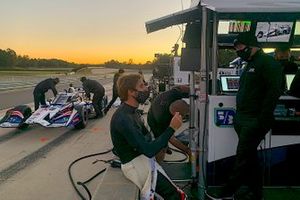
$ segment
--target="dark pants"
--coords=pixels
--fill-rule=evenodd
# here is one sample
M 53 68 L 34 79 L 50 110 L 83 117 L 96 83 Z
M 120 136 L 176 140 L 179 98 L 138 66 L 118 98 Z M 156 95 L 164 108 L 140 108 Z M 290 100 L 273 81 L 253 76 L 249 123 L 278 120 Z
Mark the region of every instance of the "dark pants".
M 178 192 L 176 187 L 173 186 L 173 184 L 171 184 L 167 178 L 158 171 L 156 187 L 155 191 L 162 197 L 167 200 L 181 200 L 181 196 L 179 192 Z
M 244 118 L 243 120 L 235 119 L 235 127 L 234 127 L 239 139 L 236 154 L 236 158 L 233 169 L 230 175 L 227 183 L 222 189 L 222 194 L 225 196 L 230 196 L 234 194 L 239 188 L 243 184 L 249 187 L 249 191 L 255 200 L 260 200 L 262 197 L 262 189 L 263 185 L 262 178 L 263 175 L 258 158 L 257 152 L 257 148 L 260 143 L 263 139 L 268 131 L 268 129 L 260 127 L 256 119 L 254 118 Z
M 109 103 L 105 109 L 105 112 L 107 112 L 111 107 L 118 97 L 118 94 L 117 89 L 113 89 L 113 93 L 111 101 Z
M 104 95 L 102 92 L 95 92 L 93 96 L 92 103 L 94 107 L 96 113 L 96 117 L 99 117 L 103 115 L 102 112 L 102 103 Z
M 45 96 L 45 94 L 43 93 L 34 93 L 34 102 L 35 110 L 36 110 L 38 109 L 40 104 L 42 105 L 46 105 Z

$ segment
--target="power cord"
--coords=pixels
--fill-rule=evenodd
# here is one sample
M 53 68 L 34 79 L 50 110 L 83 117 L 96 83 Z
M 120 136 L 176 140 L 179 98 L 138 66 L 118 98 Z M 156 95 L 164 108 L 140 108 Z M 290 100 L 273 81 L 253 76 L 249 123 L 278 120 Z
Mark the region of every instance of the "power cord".
M 182 151 L 174 148 L 169 147 L 170 150 L 171 148 L 171 150 L 179 153 L 185 156 L 183 159 L 175 160 L 165 160 L 163 161 L 167 163 L 170 162 L 168 163 L 173 162 L 183 162 L 187 160 L 188 159 L 188 155 Z
M 108 150 L 103 152 L 87 155 L 79 158 L 75 160 L 69 165 L 68 170 L 68 174 L 72 185 L 76 192 L 80 197 L 82 200 L 86 200 L 86 198 L 80 192 L 76 186 L 74 180 L 72 176 L 71 169 L 73 165 L 81 160 L 91 157 L 95 156 L 102 155 L 106 154 L 112 151 L 112 149 L 110 149 Z M 99 175 L 99 174 L 103 173 L 106 169 L 107 168 L 103 169 L 95 175 L 86 181 L 82 182 L 77 182 L 77 184 L 82 186 L 86 191 L 88 194 L 90 200 L 92 198 L 91 194 L 85 184 L 89 182 Z M 110 162 L 108 161 L 103 161 L 106 162 Z M 100 160 L 98 161 L 102 161 L 104 160 Z M 94 160 L 93 165 L 95 162 Z M 98 162 L 97 160 L 96 162 Z

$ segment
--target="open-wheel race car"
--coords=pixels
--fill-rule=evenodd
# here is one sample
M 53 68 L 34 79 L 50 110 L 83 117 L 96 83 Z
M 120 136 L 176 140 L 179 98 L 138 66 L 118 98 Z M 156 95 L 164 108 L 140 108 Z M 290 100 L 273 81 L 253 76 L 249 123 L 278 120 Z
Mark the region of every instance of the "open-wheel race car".
M 29 106 L 25 105 L 20 105 L 8 110 L 7 110 L 5 115 L 0 121 L 0 127 L 7 128 L 13 128 L 24 129 L 28 127 L 28 126 L 29 125 L 24 122 L 31 116 L 32 112 L 31 108 Z
M 9 128 L 23 128 L 31 124 L 39 124 L 45 127 L 68 127 L 72 128 L 81 129 L 85 128 L 87 124 L 89 118 L 92 118 L 95 114 L 94 108 L 91 102 L 85 98 L 84 92 L 77 91 L 73 93 L 62 92 L 57 95 L 54 100 L 47 105 L 38 107 L 40 108 L 31 114 L 31 109 L 27 105 L 22 106 L 18 106 L 6 112 L 6 114 L 0 122 L 0 127 Z M 107 101 L 107 96 L 104 96 L 102 103 L 102 108 L 106 107 Z M 19 109 L 21 107 L 24 109 Z

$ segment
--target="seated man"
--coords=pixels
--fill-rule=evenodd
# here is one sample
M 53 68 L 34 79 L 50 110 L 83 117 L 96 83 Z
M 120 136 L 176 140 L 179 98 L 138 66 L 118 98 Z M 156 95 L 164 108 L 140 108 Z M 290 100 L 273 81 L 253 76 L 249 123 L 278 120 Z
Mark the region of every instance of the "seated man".
M 159 94 L 153 101 L 148 112 L 147 121 L 155 138 L 159 137 L 168 127 L 171 120 L 175 113 L 178 112 L 183 116 L 187 116 L 189 113 L 189 106 L 186 102 L 180 99 L 189 97 L 189 86 L 177 86 L 165 92 Z M 171 136 L 170 143 L 176 147 L 190 156 L 191 152 L 190 149 L 181 142 L 177 140 L 175 136 Z M 162 162 L 165 156 L 165 152 L 169 149 L 165 148 L 156 157 L 158 162 Z
M 121 161 L 121 167 L 122 171 L 126 177 L 139 187 L 141 194 L 141 199 L 150 200 L 154 199 L 154 196 L 159 196 L 164 199 L 173 200 L 182 200 L 186 199 L 186 195 L 178 188 L 176 187 L 153 157 L 163 148 L 167 146 L 168 141 L 175 131 L 181 126 L 182 122 L 181 116 L 177 113 L 175 114 L 170 123 L 168 128 L 156 139 L 152 141 L 149 131 L 146 128 L 140 116 L 136 111 L 139 105 L 140 104 L 144 103 L 149 96 L 149 92 L 143 81 L 142 77 L 137 74 L 129 74 L 121 77 L 118 81 L 118 93 L 123 103 L 112 116 L 110 127 L 111 137 L 114 149 Z
M 76 91 L 75 88 L 71 82 L 69 85 L 69 87 L 67 91 L 69 93 L 74 93 Z

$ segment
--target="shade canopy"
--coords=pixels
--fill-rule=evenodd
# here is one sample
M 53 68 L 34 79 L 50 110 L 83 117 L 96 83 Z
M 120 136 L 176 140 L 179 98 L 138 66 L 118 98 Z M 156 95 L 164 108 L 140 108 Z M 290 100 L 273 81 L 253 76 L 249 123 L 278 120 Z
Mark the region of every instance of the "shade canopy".
M 237 0 L 202 0 L 201 3 L 197 0 L 194 0 L 190 8 L 171 14 L 165 16 L 157 19 L 146 22 L 146 27 L 147 33 L 149 33 L 162 29 L 175 25 L 191 22 L 195 21 L 200 20 L 201 16 L 201 5 L 204 5 L 211 10 L 216 11 L 220 20 L 228 20 L 232 19 L 241 20 L 284 20 L 293 21 L 300 20 L 300 0 L 249 0 L 245 1 Z

